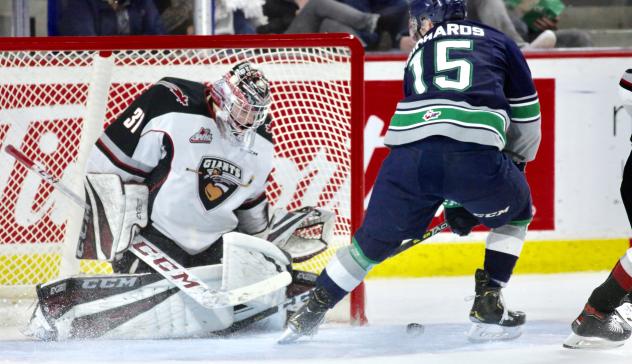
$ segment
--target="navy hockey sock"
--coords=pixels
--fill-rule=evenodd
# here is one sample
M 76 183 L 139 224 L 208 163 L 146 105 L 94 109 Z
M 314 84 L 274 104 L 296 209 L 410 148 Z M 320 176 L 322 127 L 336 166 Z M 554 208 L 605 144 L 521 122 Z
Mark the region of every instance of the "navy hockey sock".
M 486 249 L 485 256 L 484 268 L 490 275 L 490 281 L 488 286 L 493 287 L 499 287 L 505 284 L 509 281 L 518 257 L 513 255 L 488 249 Z
M 319 275 L 316 281 L 316 287 L 323 287 L 328 293 L 329 300 L 328 305 L 329 308 L 332 308 L 349 293 L 345 290 L 338 286 L 329 276 L 325 270 Z

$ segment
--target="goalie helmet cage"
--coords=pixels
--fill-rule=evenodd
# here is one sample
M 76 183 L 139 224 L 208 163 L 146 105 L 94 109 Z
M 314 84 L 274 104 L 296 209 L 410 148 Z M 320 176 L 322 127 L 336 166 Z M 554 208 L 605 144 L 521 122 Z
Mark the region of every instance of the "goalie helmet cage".
M 274 207 L 291 210 L 304 206 L 316 206 L 334 211 L 337 215 L 333 240 L 327 252 L 295 267 L 319 273 L 337 248 L 350 243 L 352 233 L 360 225 L 363 212 L 364 51 L 358 39 L 346 34 L 305 35 L 97 37 L 0 38 L 0 145 L 12 144 L 83 196 L 82 175 L 90 149 L 100 134 L 137 96 L 162 77 L 176 77 L 209 83 L 219 78 L 237 62 L 247 60 L 254 62 L 269 77 L 273 97 L 271 130 L 275 145 L 274 168 L 266 194 Z M 82 215 L 81 209 L 3 152 L 0 156 L 0 297 L 5 298 L 34 294 L 33 285 L 71 274 L 102 274 L 112 272 L 108 264 L 95 261 L 78 261 L 74 256 Z M 366 323 L 364 311 L 364 290 L 362 285 L 351 295 L 350 322 Z M 317 237 L 318 226 L 301 233 Z

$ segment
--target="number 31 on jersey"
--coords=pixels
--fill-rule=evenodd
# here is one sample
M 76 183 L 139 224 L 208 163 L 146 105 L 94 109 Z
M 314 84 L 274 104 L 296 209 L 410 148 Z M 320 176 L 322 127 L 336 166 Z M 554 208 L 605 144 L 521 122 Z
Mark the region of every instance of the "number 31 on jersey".
M 131 133 L 135 133 L 141 124 L 143 120 L 145 115 L 142 109 L 140 108 L 136 108 L 133 113 L 132 116 L 129 117 L 123 121 L 123 125 L 130 130 Z

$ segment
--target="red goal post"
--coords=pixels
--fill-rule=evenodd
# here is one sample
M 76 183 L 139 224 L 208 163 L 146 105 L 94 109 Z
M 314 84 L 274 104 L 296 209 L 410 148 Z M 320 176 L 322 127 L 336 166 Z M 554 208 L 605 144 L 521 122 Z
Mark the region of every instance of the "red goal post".
M 201 82 L 213 82 L 238 61 L 249 60 L 257 63 L 271 81 L 273 97 L 271 129 L 275 144 L 274 170 L 269 182 L 268 197 L 275 207 L 290 210 L 309 205 L 321 207 L 336 212 L 335 239 L 326 253 L 296 267 L 317 272 L 322 270 L 336 249 L 350 242 L 351 235 L 361 223 L 363 208 L 364 49 L 355 37 L 344 34 L 310 34 L 303 35 L 100 37 L 0 38 L 0 145 L 12 144 L 82 195 L 81 178 L 88 152 L 101 132 L 130 102 L 152 84 L 166 76 L 185 78 Z M 0 163 L 0 297 L 15 297 L 33 293 L 33 285 L 78 272 L 90 274 L 110 272 L 110 266 L 102 262 L 75 260 L 74 252 L 83 211 L 1 151 Z M 364 323 L 364 294 L 362 285 L 351 296 L 350 321 Z

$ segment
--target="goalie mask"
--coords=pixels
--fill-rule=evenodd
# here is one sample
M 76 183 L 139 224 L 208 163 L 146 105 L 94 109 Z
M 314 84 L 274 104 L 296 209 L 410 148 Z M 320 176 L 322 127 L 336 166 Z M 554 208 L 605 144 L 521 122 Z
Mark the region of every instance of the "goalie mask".
M 214 83 L 211 88 L 211 96 L 214 102 L 219 108 L 217 115 L 220 127 L 245 147 L 249 148 L 254 140 L 254 133 L 266 120 L 271 102 L 271 98 L 269 90 L 269 82 L 260 70 L 255 69 L 249 62 L 242 62 L 235 66 L 219 80 Z

